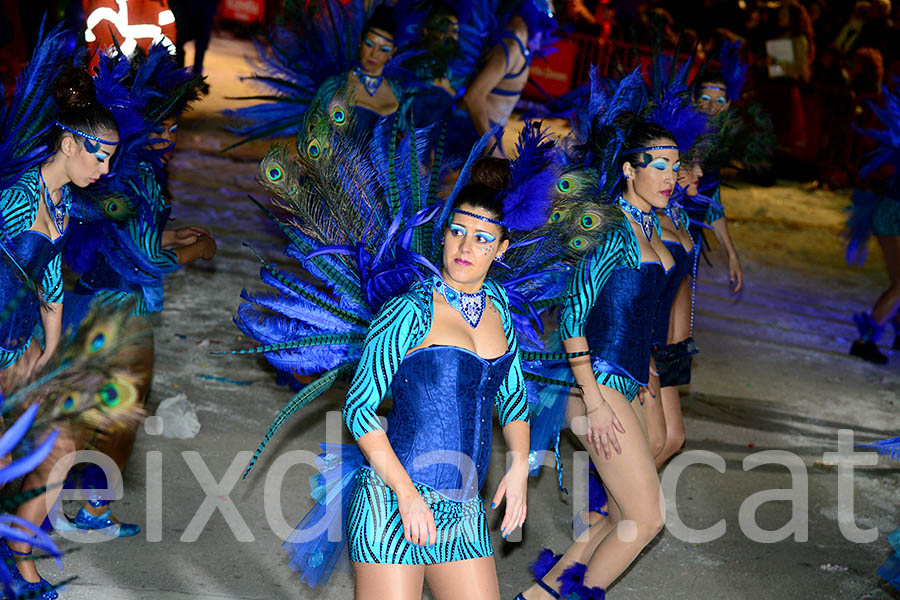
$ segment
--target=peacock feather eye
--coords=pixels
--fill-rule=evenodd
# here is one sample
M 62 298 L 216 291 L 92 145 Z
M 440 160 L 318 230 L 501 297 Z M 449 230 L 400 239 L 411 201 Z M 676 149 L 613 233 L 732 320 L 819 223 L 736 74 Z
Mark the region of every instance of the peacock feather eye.
M 332 115 L 333 120 L 336 124 L 341 125 L 346 121 L 346 115 L 345 111 L 341 108 L 336 108 L 338 109 L 333 110 Z
M 102 332 L 95 335 L 91 340 L 89 348 L 90 352 L 94 353 L 99 351 L 105 346 L 106 342 L 106 335 Z
M 283 176 L 283 172 L 279 166 L 273 166 L 268 169 L 267 174 L 269 180 L 273 182 L 277 182 L 281 180 Z
M 589 231 L 595 228 L 599 225 L 600 221 L 598 217 L 593 214 L 587 213 L 582 216 L 580 222 L 582 228 Z
M 65 399 L 62 404 L 62 409 L 67 412 L 72 411 L 76 405 L 76 400 L 72 395 L 68 395 Z
M 321 153 L 321 149 L 317 141 L 311 141 L 307 147 L 307 153 L 311 159 L 318 159 Z
M 114 214 L 118 213 L 119 209 L 119 206 L 117 202 L 110 202 L 107 206 L 108 210 L 110 214 Z
M 584 247 L 586 243 L 584 238 L 579 237 L 575 237 L 570 241 L 570 245 L 574 250 L 580 250 Z
M 118 405 L 120 401 L 120 397 L 118 387 L 115 383 L 109 382 L 102 387 L 98 393 L 100 402 L 107 407 L 114 407 Z
M 558 182 L 557 186 L 560 192 L 567 193 L 572 189 L 573 185 L 571 181 L 567 178 L 563 176 Z

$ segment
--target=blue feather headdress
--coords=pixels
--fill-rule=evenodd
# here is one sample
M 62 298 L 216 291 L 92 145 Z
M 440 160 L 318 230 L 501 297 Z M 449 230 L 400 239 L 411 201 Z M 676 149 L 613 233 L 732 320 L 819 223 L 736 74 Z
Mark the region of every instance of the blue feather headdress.
M 720 72 L 726 84 L 726 95 L 727 99 L 733 102 L 740 98 L 746 79 L 748 65 L 743 62 L 740 57 L 741 41 L 732 41 L 723 43 L 719 56 L 720 64 Z
M 651 96 L 654 100 L 646 119 L 665 128 L 673 134 L 680 153 L 682 162 L 702 162 L 703 144 L 698 145 L 698 141 L 708 128 L 708 121 L 705 115 L 697 110 L 688 87 L 688 76 L 692 60 L 687 60 L 681 66 L 673 57 L 660 53 L 655 58 L 651 71 Z

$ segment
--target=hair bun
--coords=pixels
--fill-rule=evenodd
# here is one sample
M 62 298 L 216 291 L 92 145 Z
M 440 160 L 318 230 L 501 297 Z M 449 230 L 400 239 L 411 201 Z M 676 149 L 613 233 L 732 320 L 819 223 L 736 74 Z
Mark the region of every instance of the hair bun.
M 470 183 L 477 183 L 498 191 L 504 188 L 508 185 L 510 177 L 510 169 L 508 160 L 494 157 L 485 157 L 476 161 L 472 166 L 470 178 Z
M 639 120 L 639 116 L 635 112 L 629 111 L 625 111 L 614 118 L 614 123 L 617 128 L 626 132 L 626 134 L 630 131 Z
M 54 97 L 61 111 L 84 108 L 97 103 L 97 99 L 93 81 L 85 68 L 68 67 L 59 77 L 54 87 Z

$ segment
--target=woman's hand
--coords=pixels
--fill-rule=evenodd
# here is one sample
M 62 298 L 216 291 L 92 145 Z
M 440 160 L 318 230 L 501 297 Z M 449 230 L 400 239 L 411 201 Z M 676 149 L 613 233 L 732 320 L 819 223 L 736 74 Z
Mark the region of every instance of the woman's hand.
M 621 454 L 621 449 L 615 432 L 625 433 L 624 428 L 610 405 L 603 400 L 598 387 L 590 392 L 585 391 L 584 399 L 586 410 L 586 416 L 588 420 L 588 440 L 594 447 L 598 454 L 603 454 L 607 460 L 611 458 L 611 447 L 617 454 Z
M 738 257 L 736 253 L 734 253 L 729 255 L 729 263 L 728 267 L 729 273 L 729 280 L 732 287 L 732 294 L 735 294 L 742 289 L 743 277 L 743 270 Z
M 505 538 L 513 531 L 523 525 L 527 515 L 527 496 L 528 464 L 526 460 L 513 462 L 510 468 L 501 480 L 492 501 L 491 508 L 497 508 L 505 498 L 506 508 L 503 520 L 501 524 L 501 534 Z
M 197 242 L 200 236 L 211 236 L 209 231 L 200 227 L 190 226 L 173 230 L 164 230 L 161 235 L 160 242 L 161 246 L 179 245 L 184 246 L 193 244 Z
M 399 512 L 401 516 L 405 539 L 414 545 L 425 546 L 433 544 L 437 541 L 437 533 L 433 515 L 429 507 L 414 486 L 410 491 L 397 495 Z
M 216 255 L 217 247 L 215 240 L 211 236 L 200 234 L 195 243 L 200 250 L 200 255 L 204 260 L 210 260 Z

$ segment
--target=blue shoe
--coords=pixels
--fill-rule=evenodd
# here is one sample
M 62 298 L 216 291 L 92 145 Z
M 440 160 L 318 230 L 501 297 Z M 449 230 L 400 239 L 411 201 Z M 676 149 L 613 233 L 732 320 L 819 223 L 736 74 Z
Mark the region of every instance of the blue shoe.
M 44 600 L 57 600 L 58 594 L 49 582 L 42 578 L 37 582 L 29 582 L 25 580 L 17 566 L 15 556 L 30 556 L 33 551 L 23 552 L 18 552 L 9 547 L 5 541 L 0 541 L 0 560 L 6 563 L 7 568 L 13 579 L 13 586 L 14 598 L 30 598 Z
M 561 559 L 562 555 L 556 555 L 550 550 L 545 548 L 541 552 L 536 560 L 529 567 L 535 583 L 544 591 L 555 599 L 561 598 L 560 593 L 555 590 L 541 580 L 556 564 Z M 515 596 L 514 600 L 526 600 L 521 593 Z
M 68 523 L 75 528 L 85 530 L 95 530 L 110 537 L 130 537 L 138 534 L 141 530 L 140 526 L 136 524 L 122 523 L 116 523 L 111 518 L 111 509 L 107 509 L 104 513 L 98 516 L 92 515 L 83 506 L 77 514 L 74 520 L 71 521 L 61 514 L 54 527 L 65 531 Z

